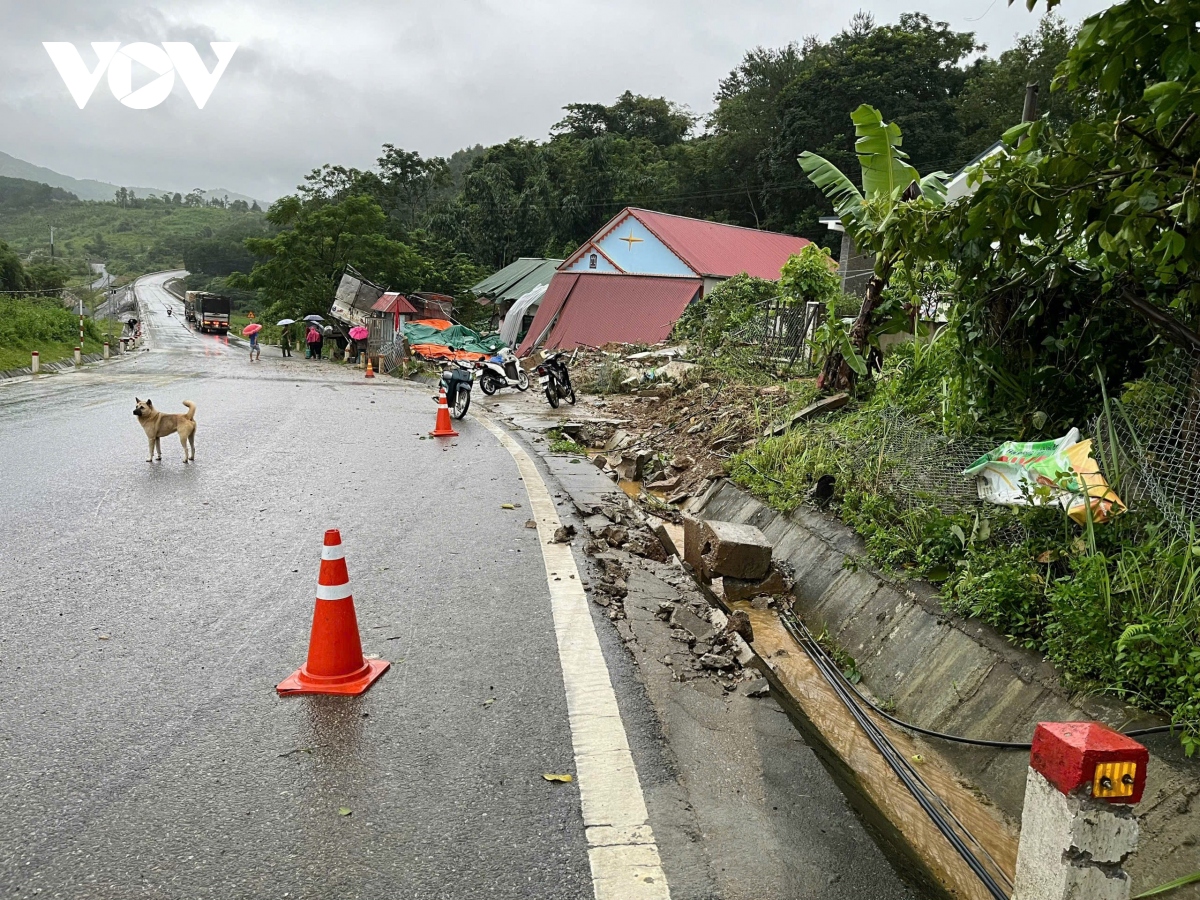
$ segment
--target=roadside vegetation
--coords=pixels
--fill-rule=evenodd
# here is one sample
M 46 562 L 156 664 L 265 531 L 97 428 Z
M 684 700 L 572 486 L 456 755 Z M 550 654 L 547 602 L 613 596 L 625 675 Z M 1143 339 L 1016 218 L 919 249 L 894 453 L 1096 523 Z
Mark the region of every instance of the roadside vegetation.
M 806 502 L 831 505 L 863 538 L 872 562 L 900 577 L 922 577 L 938 585 L 947 608 L 991 623 L 1019 644 L 1043 652 L 1076 687 L 1105 691 L 1173 718 L 1189 755 L 1200 749 L 1200 542 L 1196 533 L 1195 386 L 1200 368 L 1200 239 L 1195 160 L 1200 152 L 1200 64 L 1188 49 L 1193 19 L 1187 4 L 1124 2 L 1088 20 L 1057 72 L 1052 93 L 1083 114 L 1065 125 L 1048 116 L 1006 132 L 1006 153 L 983 164 L 987 177 L 969 199 L 945 205 L 939 175 L 920 180 L 900 150 L 900 135 L 874 109 L 860 108 L 853 117 L 863 156 L 861 187 L 828 160 L 805 153 L 799 163 L 829 198 L 857 245 L 875 254 L 875 271 L 858 315 L 848 328 L 831 310 L 817 339 L 820 387 L 852 393 L 848 406 L 746 449 L 729 464 L 733 479 L 784 511 Z M 1001 507 L 972 498 L 962 470 L 985 450 L 1007 440 L 1056 439 L 1074 426 L 1094 440 L 1094 458 L 1128 509 L 1106 518 L 1091 511 L 1079 524 L 1039 486 L 1027 500 L 1041 505 Z M 907 318 L 910 341 L 881 356 L 879 340 Z

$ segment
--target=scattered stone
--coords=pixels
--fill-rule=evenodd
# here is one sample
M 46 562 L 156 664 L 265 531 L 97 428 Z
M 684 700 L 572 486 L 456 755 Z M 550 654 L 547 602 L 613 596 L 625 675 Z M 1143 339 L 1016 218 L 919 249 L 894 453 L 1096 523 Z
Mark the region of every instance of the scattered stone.
M 666 493 L 673 491 L 678 487 L 681 480 L 679 476 L 664 477 L 664 475 L 659 475 L 655 480 L 645 483 L 648 489 L 660 491 Z
M 753 631 L 751 622 L 747 612 L 740 609 L 734 611 L 729 615 L 727 624 L 725 625 L 726 632 L 738 634 L 747 644 L 753 643 Z
M 687 492 L 682 492 L 672 495 L 667 498 L 667 503 L 671 505 L 679 505 L 687 501 L 691 496 L 691 494 Z
M 671 468 L 681 472 L 690 469 L 694 464 L 694 460 L 688 456 L 675 456 L 671 462 Z
M 576 534 L 576 530 L 574 526 L 570 524 L 566 524 L 557 528 L 552 538 L 552 542 L 557 544 L 570 543 Z
M 602 454 L 598 454 L 592 458 L 593 465 L 602 470 L 608 467 L 609 463 L 607 457 Z
M 689 435 L 694 435 L 698 434 L 703 431 L 705 427 L 703 423 L 697 423 L 689 428 L 686 432 Z
M 760 677 L 745 683 L 743 690 L 745 696 L 753 698 L 757 698 L 769 696 L 770 692 L 770 686 L 768 680 Z
M 668 601 L 660 602 L 655 612 L 655 617 L 664 621 L 670 621 L 673 613 L 676 608 L 675 603 Z
M 732 656 L 714 653 L 706 653 L 700 659 L 700 665 L 704 668 L 715 670 L 721 670 L 733 668 L 734 662 Z
M 611 525 L 604 529 L 603 535 L 605 539 L 611 547 L 619 547 L 628 542 L 629 538 L 628 530 L 622 526 L 616 525 Z
M 612 583 L 601 581 L 595 586 L 595 590 L 603 593 L 618 599 L 622 599 L 628 595 L 628 590 L 626 582 L 622 579 L 615 579 Z
M 527 520 L 524 527 L 528 529 L 536 529 L 537 525 L 536 521 L 532 519 Z
M 645 531 L 641 531 L 631 537 L 623 548 L 638 556 L 660 562 L 666 562 L 669 558 L 669 554 L 659 539 L 652 534 Z
M 686 630 L 696 641 L 707 641 L 713 635 L 713 629 L 710 623 L 705 621 L 687 608 L 677 606 L 671 616 L 670 622 L 672 626 Z
M 602 607 L 607 607 L 611 604 L 613 597 L 604 593 L 595 593 L 592 598 L 593 602 Z
M 617 429 L 609 439 L 604 446 L 604 451 L 618 451 L 623 450 L 632 445 L 633 441 L 633 437 L 623 430 Z

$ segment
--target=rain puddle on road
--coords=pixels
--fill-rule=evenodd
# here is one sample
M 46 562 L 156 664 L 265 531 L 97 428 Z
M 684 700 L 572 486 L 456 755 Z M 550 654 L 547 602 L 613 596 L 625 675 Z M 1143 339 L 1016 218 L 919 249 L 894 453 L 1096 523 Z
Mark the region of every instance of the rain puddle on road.
M 769 667 L 772 692 L 904 876 L 928 890 L 931 896 L 994 900 L 982 882 L 969 868 L 887 764 L 815 665 L 781 624 L 776 613 L 735 604 L 749 613 L 754 633 L 753 649 Z M 1010 880 L 1015 872 L 1017 835 L 996 808 L 981 801 L 931 746 L 915 741 L 883 721 L 878 723 L 901 754 L 918 764 L 920 776 L 972 834 Z M 980 856 L 980 847 L 971 847 Z

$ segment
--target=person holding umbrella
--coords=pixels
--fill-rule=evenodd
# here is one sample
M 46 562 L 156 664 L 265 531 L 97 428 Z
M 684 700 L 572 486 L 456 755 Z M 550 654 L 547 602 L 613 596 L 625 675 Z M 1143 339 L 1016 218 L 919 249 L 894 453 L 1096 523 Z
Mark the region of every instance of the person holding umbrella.
M 364 343 L 369 335 L 369 331 L 366 327 L 359 325 L 350 329 L 349 336 L 352 342 L 351 352 L 354 364 L 358 364 L 361 356 L 366 350 Z
M 291 357 L 292 341 L 290 330 L 290 325 L 294 324 L 294 320 L 290 319 L 283 319 L 276 324 L 282 328 L 281 335 L 281 346 L 282 356 L 286 358 Z
M 258 334 L 262 327 L 259 323 L 251 323 L 243 329 L 242 334 L 249 338 L 250 348 L 250 361 L 253 362 L 261 358 L 261 349 L 258 344 Z

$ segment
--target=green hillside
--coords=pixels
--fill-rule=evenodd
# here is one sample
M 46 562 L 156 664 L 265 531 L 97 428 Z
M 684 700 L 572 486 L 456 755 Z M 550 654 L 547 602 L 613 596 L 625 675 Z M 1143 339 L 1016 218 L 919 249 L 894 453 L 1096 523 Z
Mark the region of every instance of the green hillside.
M 87 259 L 106 261 L 112 274 L 137 274 L 180 266 L 183 261 L 183 249 L 194 240 L 211 238 L 233 227 L 253 231 L 264 221 L 263 214 L 216 207 L 167 204 L 159 200 L 138 200 L 141 208 L 125 208 L 110 202 L 55 200 L 51 202 L 27 202 L 19 206 L 10 206 L 3 202 L 4 183 L 0 183 L 0 239 L 24 259 L 50 255 L 50 228 L 54 227 L 56 256 L 75 263 Z M 24 181 L 31 200 L 57 189 Z

